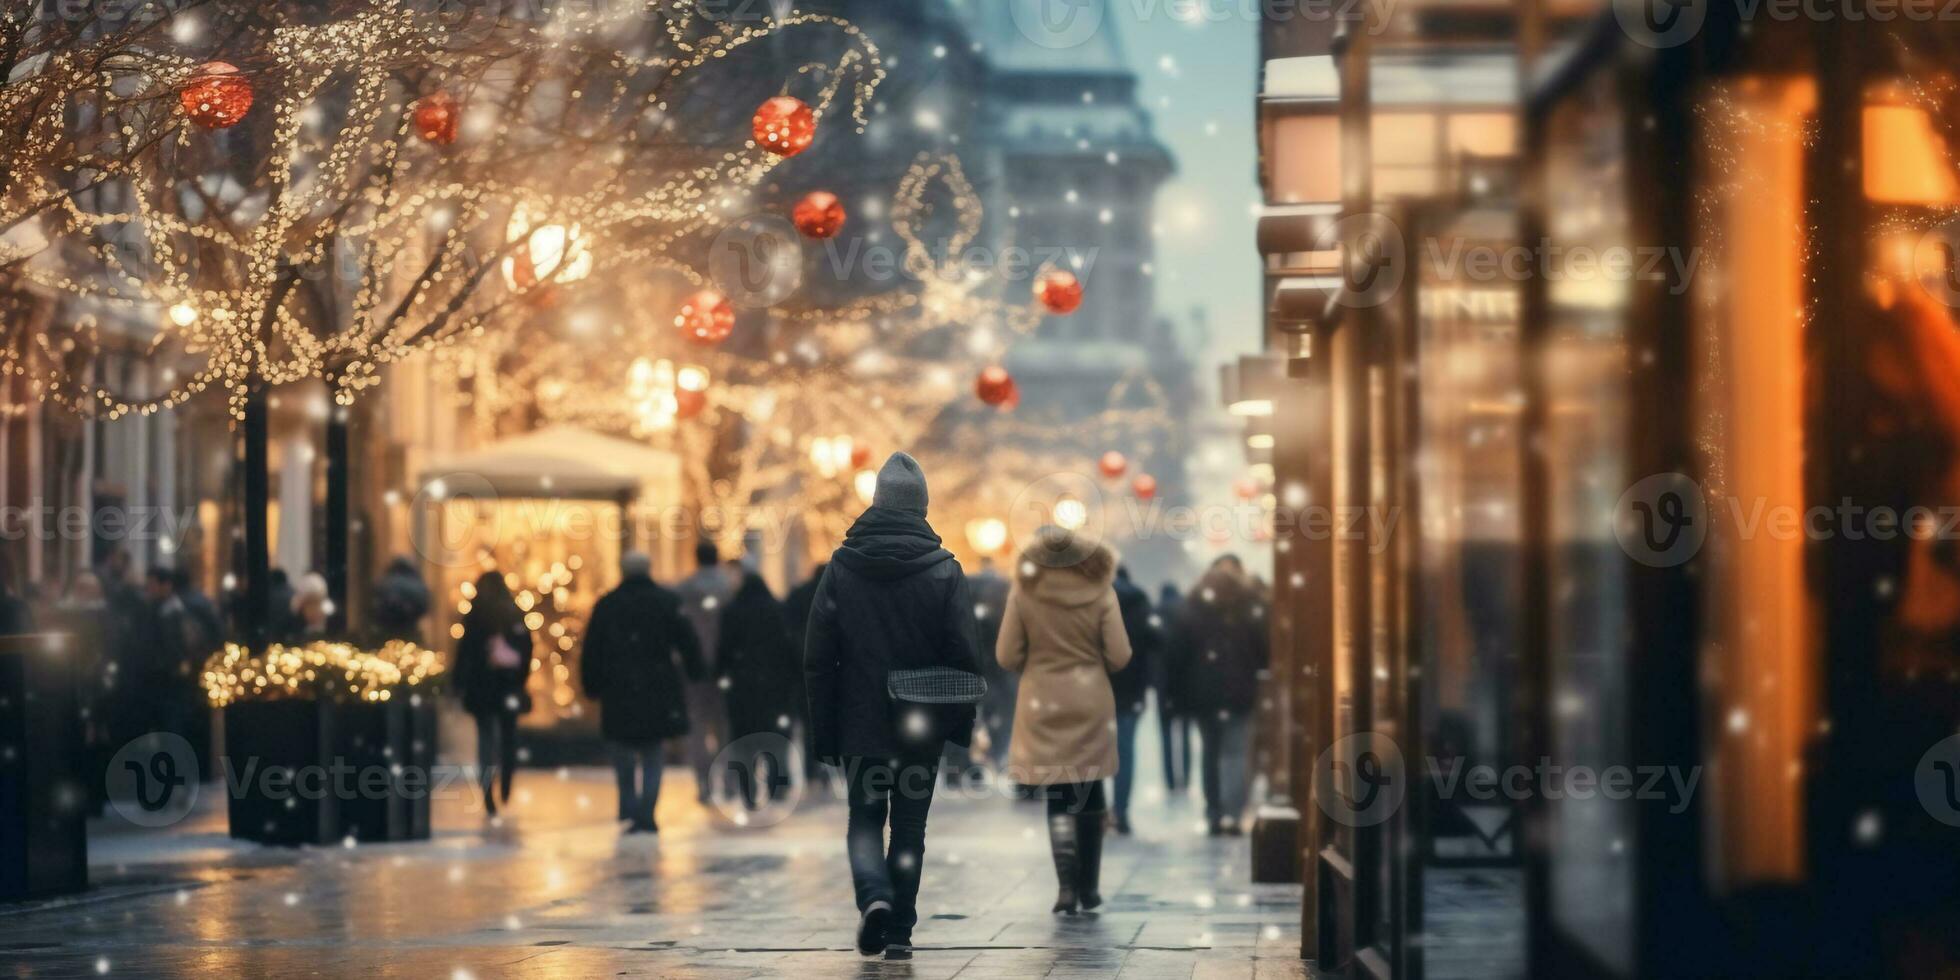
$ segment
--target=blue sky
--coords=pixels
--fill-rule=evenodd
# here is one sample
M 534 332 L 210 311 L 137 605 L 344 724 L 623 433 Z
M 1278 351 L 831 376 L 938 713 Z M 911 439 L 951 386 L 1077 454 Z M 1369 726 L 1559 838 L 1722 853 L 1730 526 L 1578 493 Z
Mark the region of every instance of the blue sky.
M 1209 363 L 1258 348 L 1260 316 L 1259 260 L 1254 243 L 1255 222 L 1249 210 L 1258 197 L 1254 129 L 1258 60 L 1258 23 L 1236 15 L 1239 5 L 1189 5 L 1193 9 L 1231 10 L 1233 15 L 1182 21 L 1171 15 L 1177 4 L 1113 1 L 1108 11 L 1141 84 L 1140 97 L 1153 115 L 1157 134 L 1175 155 L 1179 170 L 1157 199 L 1159 310 L 1183 323 L 1195 307 L 1205 310 L 1212 335 L 1201 356 Z

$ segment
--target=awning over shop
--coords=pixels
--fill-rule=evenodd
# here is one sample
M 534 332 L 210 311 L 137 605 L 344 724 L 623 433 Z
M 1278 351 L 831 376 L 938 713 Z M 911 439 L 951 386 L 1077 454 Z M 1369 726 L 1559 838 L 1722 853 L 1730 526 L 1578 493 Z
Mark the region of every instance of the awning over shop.
M 1280 280 L 1274 290 L 1269 312 L 1275 328 L 1283 331 L 1298 332 L 1327 321 L 1332 301 L 1341 286 L 1341 279 L 1338 275 L 1288 277 Z
M 1338 202 L 1305 204 L 1271 205 L 1262 208 L 1257 227 L 1257 243 L 1261 255 L 1276 255 L 1338 250 L 1339 242 L 1335 229 L 1341 215 L 1341 206 Z
M 439 460 L 422 473 L 423 488 L 441 480 L 452 493 L 489 492 L 502 497 L 556 497 L 614 499 L 625 497 L 679 498 L 680 460 L 674 453 L 571 426 L 554 426 L 507 439 L 476 451 Z

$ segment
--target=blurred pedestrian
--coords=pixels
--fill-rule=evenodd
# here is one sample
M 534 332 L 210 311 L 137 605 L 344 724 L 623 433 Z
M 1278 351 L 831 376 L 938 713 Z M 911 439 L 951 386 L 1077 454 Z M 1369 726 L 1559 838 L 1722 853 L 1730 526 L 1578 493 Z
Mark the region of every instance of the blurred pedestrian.
M 34 627 L 31 608 L 22 596 L 19 585 L 16 581 L 11 560 L 4 549 L 0 549 L 0 635 L 12 635 L 32 632 Z
M 117 635 L 118 625 L 110 610 L 98 576 L 85 569 L 76 573 L 53 611 L 53 628 L 73 637 L 72 657 L 75 663 L 76 687 L 82 725 L 82 752 L 91 775 L 84 783 L 90 795 L 90 813 L 99 814 L 107 800 L 105 779 L 108 761 L 122 743 L 116 740 L 117 678 L 120 668 L 114 658 L 125 639 Z
M 777 601 L 760 575 L 749 571 L 723 613 L 715 659 L 727 717 L 730 746 L 741 750 L 728 759 L 745 809 L 758 809 L 758 783 L 765 803 L 785 795 L 790 782 L 788 740 L 793 734 L 794 703 L 802 686 L 798 679 L 802 669 L 800 652 L 793 646 L 782 603 Z M 766 781 L 759 770 L 766 759 L 770 762 Z M 780 741 L 759 737 L 772 734 L 782 737 Z M 768 751 L 780 747 L 780 754 Z
M 1106 545 L 1048 525 L 1018 557 L 1016 582 L 1008 599 L 995 654 L 1002 666 L 1022 675 L 1008 770 L 1015 783 L 1044 787 L 1050 843 L 1059 886 L 1053 913 L 1068 914 L 1100 907 L 1100 860 L 1107 807 L 1102 781 L 1120 771 L 1115 737 L 1117 709 L 1109 674 L 1128 666 L 1132 652 L 1113 585 L 1117 557 Z
M 1147 705 L 1151 675 L 1159 658 L 1160 638 L 1153 617 L 1149 595 L 1132 582 L 1127 569 L 1119 566 L 1113 586 L 1132 656 L 1129 664 L 1110 676 L 1115 701 L 1118 768 L 1114 781 L 1114 798 L 1111 813 L 1111 827 L 1117 834 L 1128 835 L 1131 831 L 1129 816 L 1134 783 L 1136 737 L 1140 718 Z
M 716 774 L 712 772 L 715 759 L 726 738 L 726 721 L 722 697 L 715 680 L 716 665 L 711 661 L 717 645 L 721 612 L 732 596 L 734 584 L 721 564 L 718 549 L 712 541 L 702 540 L 695 548 L 696 572 L 676 585 L 675 590 L 681 599 L 683 612 L 694 628 L 707 661 L 703 678 L 688 687 L 687 697 L 691 726 L 687 744 L 689 761 L 695 773 L 697 798 L 703 805 L 709 803 L 718 790 Z
M 1236 556 L 1225 555 L 1213 563 L 1179 613 L 1178 659 L 1171 684 L 1200 731 L 1204 768 L 1202 780 L 1208 829 L 1212 835 L 1239 835 L 1249 789 L 1250 728 L 1258 696 L 1258 673 L 1266 667 L 1268 643 L 1265 609 Z
M 798 740 L 803 749 L 805 780 L 821 779 L 823 767 L 811 742 L 807 713 L 808 695 L 799 661 L 807 644 L 808 626 L 816 592 L 827 563 L 818 561 L 808 577 L 789 592 L 784 601 L 786 624 L 790 632 L 792 649 L 799 662 L 799 667 L 795 674 L 796 695 L 793 701 L 793 718 L 798 730 Z
M 1187 790 L 1191 760 L 1191 719 L 1181 711 L 1171 686 L 1172 666 L 1181 656 L 1175 645 L 1179 636 L 1177 625 L 1183 599 L 1174 584 L 1167 582 L 1162 586 L 1154 614 L 1161 641 L 1159 655 L 1152 666 L 1150 681 L 1155 692 L 1166 788 L 1170 794 L 1182 794 Z
M 533 650 L 533 637 L 502 573 L 489 570 L 477 578 L 470 609 L 464 616 L 452 673 L 464 707 L 475 719 L 478 742 L 478 775 L 487 815 L 496 817 L 499 802 L 508 803 L 517 756 L 516 735 L 518 717 L 531 709 L 532 703 L 527 687 Z
M 316 572 L 309 572 L 301 576 L 290 601 L 285 640 L 293 644 L 305 644 L 326 638 L 332 608 L 328 583 L 322 575 Z
M 144 730 L 174 733 L 188 740 L 201 766 L 208 761 L 208 710 L 200 679 L 206 652 L 213 644 L 198 618 L 192 615 L 178 589 L 179 578 L 172 569 L 160 566 L 148 568 L 143 582 L 149 606 L 144 628 L 150 650 L 135 695 L 144 712 Z
M 431 592 L 414 560 L 406 556 L 395 556 L 373 585 L 370 618 L 379 640 L 419 641 L 422 637 L 422 622 L 429 612 L 432 604 Z
M 651 560 L 645 553 L 629 552 L 621 557 L 621 584 L 596 602 L 586 632 L 580 664 L 580 682 L 586 695 L 597 700 L 601 708 L 601 735 L 611 744 L 618 789 L 618 819 L 628 824 L 628 833 L 659 833 L 655 813 L 662 779 L 664 742 L 688 734 L 687 682 L 704 679 L 705 673 L 696 631 L 682 613 L 680 596 L 656 584 L 650 576 Z
M 848 786 L 848 849 L 860 921 L 856 946 L 862 954 L 909 958 L 924 856 L 924 837 L 943 742 L 967 743 L 972 737 L 974 714 L 971 704 L 927 704 L 893 698 L 894 671 L 949 667 L 978 677 L 979 662 L 968 589 L 962 569 L 927 522 L 928 493 L 924 473 L 910 456 L 896 452 L 879 470 L 872 505 L 856 520 L 819 584 L 804 657 L 814 746 L 827 763 L 842 767 Z M 884 844 L 888 819 L 891 844 Z
M 987 693 L 978 710 L 980 730 L 986 739 L 986 756 L 996 770 L 1005 765 L 1014 717 L 1014 705 L 1020 675 L 1002 668 L 991 652 L 995 649 L 1010 587 L 1009 581 L 1000 574 L 993 557 L 982 557 L 979 571 L 969 582 L 973 601 L 973 613 L 983 654 L 982 670 L 987 682 Z

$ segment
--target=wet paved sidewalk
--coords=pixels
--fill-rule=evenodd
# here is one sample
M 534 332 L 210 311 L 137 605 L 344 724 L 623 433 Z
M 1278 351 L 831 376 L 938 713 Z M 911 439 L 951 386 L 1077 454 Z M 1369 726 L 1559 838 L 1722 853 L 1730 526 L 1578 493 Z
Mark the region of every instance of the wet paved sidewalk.
M 824 793 L 769 829 L 735 829 L 695 804 L 688 774 L 671 766 L 660 808 L 660 838 L 622 837 L 607 819 L 615 807 L 610 774 L 599 770 L 523 771 L 511 814 L 495 827 L 470 802 L 438 801 L 433 841 L 293 850 L 256 847 L 227 839 L 218 792 L 206 791 L 193 818 L 165 832 L 101 823 L 91 829 L 92 891 L 68 900 L 0 907 L 0 976 L 553 978 L 626 977 L 915 977 L 1298 977 L 1299 887 L 1248 885 L 1246 842 L 1199 834 L 1197 799 L 1163 800 L 1161 786 L 1140 786 L 1136 837 L 1110 839 L 1104 873 L 1105 908 L 1100 915 L 1058 919 L 1047 911 L 1055 890 L 1039 806 L 980 791 L 936 799 L 929 827 L 917 955 L 910 963 L 863 960 L 849 948 L 856 919 L 842 839 L 844 808 Z

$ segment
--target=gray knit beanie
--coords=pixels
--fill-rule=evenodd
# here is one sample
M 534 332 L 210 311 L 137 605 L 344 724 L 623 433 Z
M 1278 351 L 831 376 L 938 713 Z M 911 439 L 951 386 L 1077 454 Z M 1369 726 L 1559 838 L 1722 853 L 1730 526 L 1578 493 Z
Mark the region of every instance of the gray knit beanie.
M 923 514 L 927 512 L 928 498 L 926 482 L 922 469 L 916 460 L 901 451 L 891 455 L 878 473 L 872 505 Z

